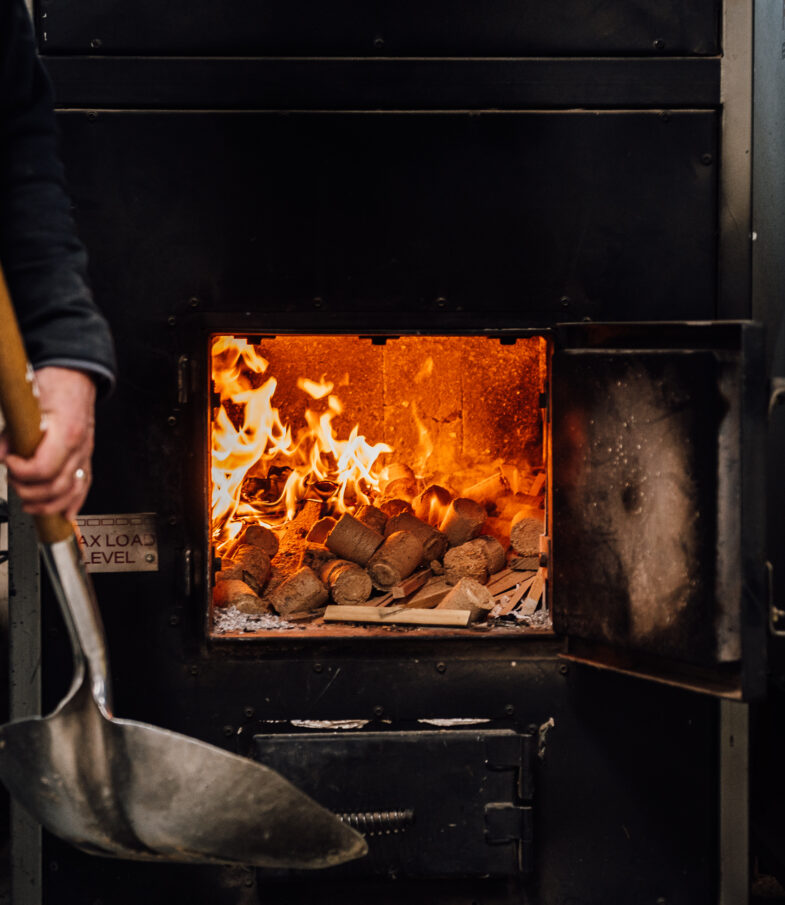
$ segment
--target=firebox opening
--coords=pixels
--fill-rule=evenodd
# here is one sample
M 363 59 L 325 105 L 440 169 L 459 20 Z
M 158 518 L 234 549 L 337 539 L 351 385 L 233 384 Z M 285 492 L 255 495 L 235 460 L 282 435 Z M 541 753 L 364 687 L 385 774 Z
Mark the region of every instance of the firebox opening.
M 209 339 L 211 374 L 209 425 L 210 496 L 208 632 L 215 637 L 397 635 L 477 636 L 551 630 L 547 599 L 547 500 L 549 469 L 547 407 L 549 344 L 543 336 L 398 336 L 385 339 L 348 335 L 288 335 L 214 334 Z

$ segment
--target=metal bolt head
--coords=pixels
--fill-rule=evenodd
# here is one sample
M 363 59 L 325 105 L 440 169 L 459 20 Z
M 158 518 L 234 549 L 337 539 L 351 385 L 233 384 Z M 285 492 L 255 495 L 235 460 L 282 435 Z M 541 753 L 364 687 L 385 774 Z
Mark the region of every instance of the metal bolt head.
M 515 713 L 515 709 L 514 705 L 510 704 L 506 704 L 504 708 L 504 713 L 509 716 L 511 716 Z
M 170 315 L 167 319 L 167 325 L 171 327 L 175 326 L 177 322 L 176 316 L 174 315 Z
M 571 299 L 567 296 L 562 296 L 560 299 L 560 303 L 561 307 L 565 309 L 569 307 L 571 303 Z
M 381 36 L 375 36 L 373 43 L 375 49 L 380 50 L 385 46 L 385 39 Z
M 225 737 L 231 737 L 234 733 L 233 727 L 230 725 L 225 725 L 222 730 Z
M 177 420 L 176 416 L 172 415 L 170 415 L 167 419 L 167 425 L 171 427 L 173 427 L 177 424 Z
M 192 665 L 189 670 L 191 675 L 194 676 L 198 675 L 199 671 L 199 670 L 198 666 L 194 665 Z
M 382 705 L 375 705 L 372 709 L 373 715 L 378 718 L 384 715 L 384 709 Z
M 145 556 L 145 561 L 149 563 L 153 563 L 155 560 L 155 555 L 151 553 L 147 553 Z
M 102 40 L 99 38 L 94 38 L 90 40 L 90 47 L 93 49 L 99 49 L 102 45 Z
M 436 670 L 440 673 L 444 673 L 446 670 L 446 664 L 443 662 L 438 662 L 436 665 Z
M 175 626 L 179 625 L 180 619 L 178 615 L 177 615 L 172 614 L 169 619 L 169 622 L 171 626 Z
M 705 166 L 710 166 L 713 162 L 713 155 L 709 153 L 702 154 L 700 159 L 702 164 Z
M 314 672 L 318 673 L 322 673 L 323 671 L 323 664 L 319 663 L 314 663 L 313 668 Z
M 246 706 L 243 710 L 244 716 L 249 719 L 253 717 L 255 713 L 254 707 L 250 706 Z
M 200 303 L 199 299 L 196 297 L 191 297 L 188 303 L 191 308 L 195 308 L 199 307 Z
M 559 668 L 559 671 L 561 675 L 565 676 L 569 673 L 569 668 L 567 664 L 561 664 Z
M 665 44 L 664 40 L 660 39 L 655 39 L 653 42 L 653 46 L 655 50 L 661 51 L 665 49 Z

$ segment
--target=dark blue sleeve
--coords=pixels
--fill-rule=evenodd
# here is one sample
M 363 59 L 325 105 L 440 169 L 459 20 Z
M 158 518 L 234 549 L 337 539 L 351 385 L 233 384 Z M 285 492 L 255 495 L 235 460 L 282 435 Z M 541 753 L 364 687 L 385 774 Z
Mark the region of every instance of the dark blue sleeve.
M 104 391 L 114 379 L 116 364 L 109 326 L 94 303 L 87 279 L 87 255 L 77 236 L 58 152 L 51 86 L 37 55 L 31 24 L 23 0 L 0 0 L 0 256 L 32 364 L 37 367 L 47 364 L 78 363 L 95 375 Z

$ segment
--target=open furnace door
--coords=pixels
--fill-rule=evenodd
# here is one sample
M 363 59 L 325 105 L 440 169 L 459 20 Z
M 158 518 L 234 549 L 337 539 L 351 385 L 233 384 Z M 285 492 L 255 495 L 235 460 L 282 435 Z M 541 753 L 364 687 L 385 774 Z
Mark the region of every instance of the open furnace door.
M 766 402 L 762 328 L 753 323 L 663 324 L 584 324 L 559 326 L 552 363 L 553 537 L 552 559 L 554 627 L 566 637 L 568 658 L 722 696 L 750 700 L 764 692 L 767 612 L 764 543 L 764 458 Z

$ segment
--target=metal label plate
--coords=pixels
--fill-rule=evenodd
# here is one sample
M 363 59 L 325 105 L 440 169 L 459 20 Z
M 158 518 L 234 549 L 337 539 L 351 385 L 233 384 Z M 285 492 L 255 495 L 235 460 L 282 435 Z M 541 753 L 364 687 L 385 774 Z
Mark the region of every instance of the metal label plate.
M 81 515 L 75 519 L 87 572 L 96 572 L 158 571 L 158 545 L 155 513 L 135 513 L 131 514 Z

